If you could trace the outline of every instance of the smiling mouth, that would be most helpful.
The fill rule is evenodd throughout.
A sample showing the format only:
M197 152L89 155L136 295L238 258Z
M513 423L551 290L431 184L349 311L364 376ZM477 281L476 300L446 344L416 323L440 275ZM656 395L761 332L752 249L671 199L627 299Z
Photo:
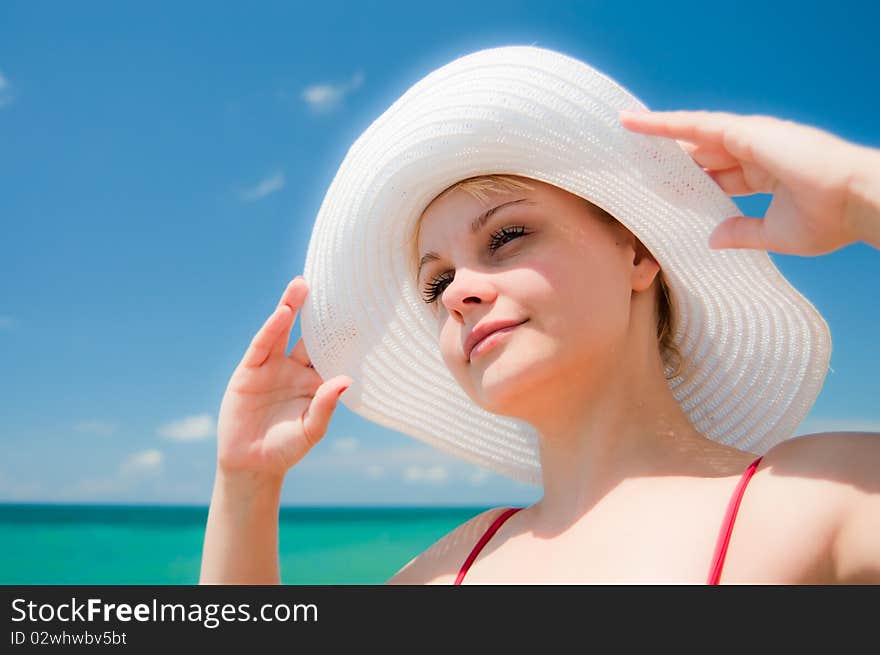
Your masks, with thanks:
M498 343L505 340L510 333L525 323L528 319L521 323L509 326L493 332L486 336L473 347L468 358L469 362L478 356L494 347Z

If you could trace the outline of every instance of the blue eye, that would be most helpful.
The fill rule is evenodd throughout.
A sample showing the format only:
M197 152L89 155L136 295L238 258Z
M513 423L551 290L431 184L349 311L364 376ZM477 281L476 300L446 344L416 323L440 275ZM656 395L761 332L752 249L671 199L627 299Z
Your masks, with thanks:
M494 233L490 237L489 243L487 247L491 255L500 247L509 241L525 234L525 226L515 226L505 227ZM431 280L425 287L423 299L428 304L434 303L436 299L453 279L444 272Z

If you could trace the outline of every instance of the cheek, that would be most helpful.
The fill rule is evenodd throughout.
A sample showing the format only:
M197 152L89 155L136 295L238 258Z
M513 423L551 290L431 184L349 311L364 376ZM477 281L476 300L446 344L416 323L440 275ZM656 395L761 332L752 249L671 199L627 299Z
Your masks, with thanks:
M442 359L453 378L466 393L472 397L472 382L467 374L467 363L464 359L461 347L461 337L452 320L447 317L439 332L439 344Z
M458 342L458 337L454 328L453 321L446 316L440 319L441 323L439 326L438 339L441 355L444 362L453 374L456 367L462 365L459 361L459 354L460 346Z
M605 342L623 329L628 319L631 291L617 261L596 249L585 248L571 256L540 264L536 269L544 278L550 292L545 296L552 306L545 309L542 321L552 333L573 335L578 342L586 341L596 343Z

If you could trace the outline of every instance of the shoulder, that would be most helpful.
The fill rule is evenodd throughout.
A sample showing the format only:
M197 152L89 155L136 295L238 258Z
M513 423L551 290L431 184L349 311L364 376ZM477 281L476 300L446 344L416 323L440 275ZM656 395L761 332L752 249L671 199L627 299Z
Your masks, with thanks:
M765 455L760 467L764 472L764 483L766 491L778 500L777 508L798 505L809 513L803 517L821 530L827 540L831 574L835 581L845 583L880 582L880 433L862 432L826 432L801 436L778 444ZM803 534L810 530L802 525Z
M445 584L453 582L460 568L479 539L491 525L493 521L505 511L508 507L497 507L480 513L455 528L411 560L386 582L386 584L412 585Z
M783 476L796 476L823 479L831 483L847 486L867 484L872 487L880 478L880 433L864 432L846 432L841 431L809 434L784 441L773 448L764 456L761 468L772 468L774 473Z
M764 472L765 484L771 487L786 487L793 485L814 487L844 503L856 501L860 498L877 493L880 482L880 433L862 432L823 432L796 437L777 444L765 454L759 467Z

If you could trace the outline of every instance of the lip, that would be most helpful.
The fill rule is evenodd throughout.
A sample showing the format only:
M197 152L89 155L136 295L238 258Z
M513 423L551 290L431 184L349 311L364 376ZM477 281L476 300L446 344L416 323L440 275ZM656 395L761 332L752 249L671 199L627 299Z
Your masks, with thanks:
M528 321L528 319L520 321L515 320L497 321L490 321L476 326L470 333L465 341L464 350L467 360L470 361L471 352L478 343L493 333L505 328L520 325Z

